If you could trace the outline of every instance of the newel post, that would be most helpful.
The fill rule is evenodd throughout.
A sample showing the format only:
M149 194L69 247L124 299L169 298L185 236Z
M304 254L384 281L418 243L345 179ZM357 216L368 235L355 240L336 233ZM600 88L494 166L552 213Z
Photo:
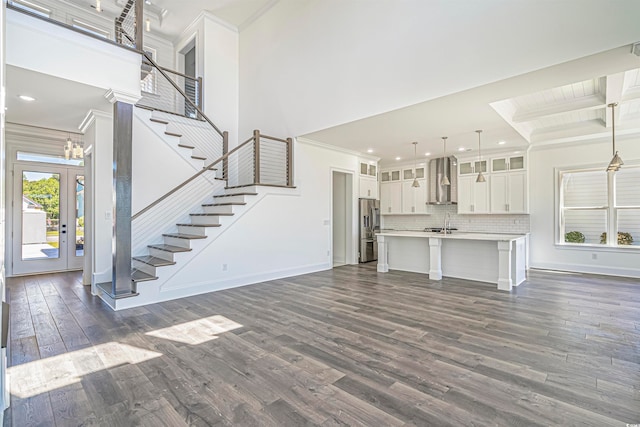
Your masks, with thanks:
M135 40L136 48L140 51L144 51L143 42L144 24L143 20L143 16L144 0L135 0Z
M287 186L293 186L294 161L293 156L293 138L287 138Z
M253 130L254 148L254 183L258 185L261 181L260 174L260 130Z
M229 145L228 134L229 136L228 131L224 131L223 134L223 143L222 150L223 150L222 154L223 156L227 154L229 150L228 143ZM228 180L228 157L227 157L225 158L224 158L222 167L223 169L222 173L222 177L224 180Z

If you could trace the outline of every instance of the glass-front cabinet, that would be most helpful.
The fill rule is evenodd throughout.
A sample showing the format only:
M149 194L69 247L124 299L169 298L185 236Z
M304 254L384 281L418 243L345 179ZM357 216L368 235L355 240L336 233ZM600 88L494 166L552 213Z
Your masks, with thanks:
M491 161L491 173L504 172L518 170L525 170L525 159L524 155L517 155L515 156L493 158Z

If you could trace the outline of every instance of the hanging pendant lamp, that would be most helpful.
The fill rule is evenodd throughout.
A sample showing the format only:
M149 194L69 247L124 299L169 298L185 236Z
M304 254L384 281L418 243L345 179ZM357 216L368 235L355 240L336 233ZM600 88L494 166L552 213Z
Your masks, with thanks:
M440 185L444 186L448 186L451 184L449 179L447 175L448 174L446 169L448 163L445 159L444 164L444 173L440 183ZM443 141L443 157L446 157L446 141L448 137L444 136L446 137L442 137Z
M607 168L607 172L611 171L615 172L619 170L624 163L618 153L616 149L615 142L615 108L617 105L617 103L612 103L607 106L611 107L612 121L612 145L613 157L609 164Z
M478 133L478 162L480 169L477 176L476 183L483 183L487 181L482 173L482 166L481 147L480 136L482 132L482 130L476 130L476 133Z
M414 179L412 185L412 187L416 188L420 188L420 184L417 179L416 169L417 155L417 146L418 142L413 142L414 148L414 175L413 173Z

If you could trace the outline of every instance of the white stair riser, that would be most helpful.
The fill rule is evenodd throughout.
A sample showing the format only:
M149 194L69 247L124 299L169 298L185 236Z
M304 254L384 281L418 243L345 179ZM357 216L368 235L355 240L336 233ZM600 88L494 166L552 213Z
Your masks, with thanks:
M257 193L257 186L249 186L245 187L241 187L237 188L225 189L225 194L249 193Z
M190 215L191 223L194 224L220 224L221 218L220 216L202 215L192 215L191 217Z
M178 226L178 229L179 233L184 234L188 234L200 236L207 236L207 231L205 227L196 227L182 226Z
M148 248L149 252L150 255L159 258L167 260L173 262L175 262L175 253L170 252L157 249L153 248Z
M165 244L175 246L186 248L191 248L189 239L183 239L171 237L163 236Z
M156 276L156 267L150 265L133 259L132 265L133 267L134 268L149 274L153 276Z
M203 212L206 213L234 213L234 206L236 209L240 206L229 205L225 205L223 206L203 206Z
M235 196L219 197L214 197L213 199L213 203L222 203L239 202L244 203L246 202L245 197L247 196L239 195L233 195Z

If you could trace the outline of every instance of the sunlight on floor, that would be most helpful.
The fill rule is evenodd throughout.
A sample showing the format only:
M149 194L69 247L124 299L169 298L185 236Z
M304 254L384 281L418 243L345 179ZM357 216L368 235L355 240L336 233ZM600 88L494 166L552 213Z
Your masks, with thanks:
M11 367L7 369L11 388L11 393L21 398L27 398L75 383L79 382L83 376L123 364L135 364L162 356L160 353L116 342L110 342L95 346Z
M215 315L210 317L196 320L165 328L145 333L147 335L192 345L197 345L212 340L217 339L219 334L239 328L244 326L220 315Z

